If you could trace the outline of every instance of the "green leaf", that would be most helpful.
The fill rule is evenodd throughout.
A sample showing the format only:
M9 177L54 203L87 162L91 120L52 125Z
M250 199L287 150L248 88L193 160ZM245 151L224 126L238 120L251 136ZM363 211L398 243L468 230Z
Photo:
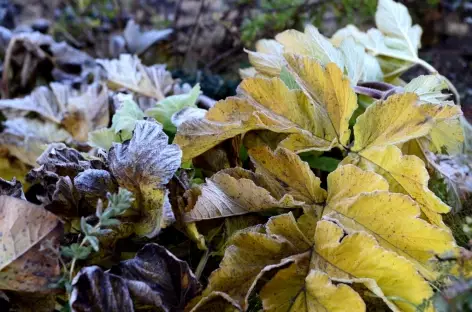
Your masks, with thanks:
M93 228L92 226L87 223L84 217L82 217L80 222L81 230L84 234L88 235L92 232Z
M79 244L75 243L70 246L73 253L73 257L78 259L83 260L87 258L90 254L92 250L92 247L90 246L80 246Z
M200 85L196 84L189 93L170 96L158 102L155 107L147 110L146 113L149 116L154 118L163 125L164 130L174 133L176 132L176 128L171 119L172 115L187 107L196 107L196 102L200 93Z
M115 219L104 219L106 220L102 220L101 223L104 226L112 226L119 225L121 222L119 220Z
M99 251L99 241L97 237L93 236L86 236L85 238L90 244L93 249L97 252Z
M134 130L135 125L137 120L142 120L145 116L143 112L136 103L132 99L131 95L118 94L118 98L121 103L121 106L116 112L112 119L112 129L117 133L122 130L125 130L130 132Z
M318 169L323 170L321 171L331 172L335 170L340 162L340 160L331 157L325 156L320 156L318 157L310 155L311 156L303 157L301 158L308 163L311 168Z
M103 128L90 132L88 136L88 144L93 147L100 148L101 148L107 151L111 148L113 142L121 142L120 135L116 134L113 128Z
M287 67L283 67L280 73L280 79L286 84L289 89L294 90L298 89L298 90L302 89L300 87L293 76L286 68Z

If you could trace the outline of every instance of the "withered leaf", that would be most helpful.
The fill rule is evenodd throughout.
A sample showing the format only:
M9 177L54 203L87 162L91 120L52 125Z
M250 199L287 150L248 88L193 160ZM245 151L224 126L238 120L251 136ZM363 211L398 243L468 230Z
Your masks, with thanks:
M5 195L21 199L25 199L25 195L24 195L22 183L13 178L12 181L8 181L1 178L0 179L0 196Z
M108 159L110 168L112 173L120 185L135 193L141 216L141 222L137 222L136 229L137 234L152 237L158 234L160 229L166 227L174 221L174 216L167 197L165 186L170 180L180 165L182 153L178 146L174 144L169 145L167 136L163 131L161 125L152 120L138 121L131 140L124 143L114 143L109 152Z
M200 285L186 262L180 260L162 246L155 244L148 244L139 251L133 259L125 261L105 272L97 266L87 267L81 270L73 280L73 289L70 301L73 312L80 312L85 311L92 312L137 311L140 305L145 305L159 310L172 312L183 311L185 305L200 291Z
M0 200L0 243L2 250L0 257L0 289L33 292L44 292L49 290L48 285L54 281L60 274L60 270L57 255L48 248L58 248L58 240L62 233L62 225L58 218L41 207L17 198L1 195Z
M190 222L195 221L225 217L240 215L255 212L260 212L266 210L273 210L279 208L292 208L301 207L304 203L295 200L291 195L285 194L285 190L275 181L264 176L241 168L230 168L217 173L207 180L205 184L201 187L201 193L192 210L185 215L185 220Z

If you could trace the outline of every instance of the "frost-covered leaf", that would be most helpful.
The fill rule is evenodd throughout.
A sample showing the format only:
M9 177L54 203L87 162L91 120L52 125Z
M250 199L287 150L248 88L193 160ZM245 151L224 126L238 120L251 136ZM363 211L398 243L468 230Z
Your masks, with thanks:
M131 140L124 143L114 143L108 154L108 158L110 169L120 186L124 187L135 194L142 220L136 224L136 234L152 237L158 234L159 230L169 225L175 220L167 196L165 186L170 180L180 165L182 153L176 144L169 145L167 135L162 131L162 126L153 121L137 121Z
M191 119L200 119L205 117L207 110L198 108L196 107L187 107L177 112L172 115L171 120L172 124L176 127L178 127L185 122Z
M4 128L0 135L0 145L5 146L9 151L13 155L25 163L32 166L36 166L36 159L40 156L44 149L44 145L54 142L64 142L70 139L71 137L69 133L54 123L50 122L42 122L37 120L22 118L17 118L13 119L9 119L3 123Z
M284 51L286 53L290 53L309 56L317 60L320 64L325 65L329 63L335 63L340 68L344 68L344 58L342 52L337 49L331 44L329 40L319 33L318 29L312 25L307 25L305 28L304 33L294 30L288 30L281 33L276 36L276 40L283 45Z
M10 181L0 178L0 196L6 195L12 197L21 199L26 200L24 195L22 183L18 181L14 178Z
M199 292L200 285L186 262L180 260L162 246L155 244L147 244L139 251L133 259L126 260L106 271L96 266L86 267L81 270L73 280L70 304L73 312L98 311L108 312L119 311L139 312L141 307L145 307L167 312L178 311L183 311L185 304Z
M232 168L220 171L207 180L205 184L201 186L201 193L192 210L186 214L185 219L189 222L240 215L255 212L259 212L281 208L294 208L299 207L304 203L294 200L292 196L284 193L282 188L271 184L275 182L267 179L263 176L240 168Z
M128 21L123 32L124 39L126 40L126 45L128 50L131 54L135 54L139 55L146 51L153 45L159 42L168 38L172 34L173 30L171 29L152 30L146 31L141 31L139 25L137 24L132 19Z
M364 47L358 43L353 38L349 37L341 43L340 50L342 51L345 61L345 67L346 75L349 77L351 85L356 85L360 81L382 81L383 77L383 73L377 60L372 56L366 53Z
M44 86L38 87L29 95L23 98L9 99L0 100L0 110L5 111L7 116L12 116L20 114L25 115L31 112L37 113L44 118L59 125L63 125L74 138L80 141L85 141L87 137L87 133L99 127L107 126L109 120L108 99L107 88L101 84L84 85L78 90L72 88L71 86L53 82L48 87Z
M73 183L78 192L79 192L87 199L94 199L105 198L107 193L115 193L118 189L116 183L111 175L108 171L100 169L87 169L78 174L74 179Z
M57 248L62 231L62 225L58 218L41 207L17 198L1 195L0 200L0 242L2 249L0 256L0 289L31 292L39 291L47 292L49 284L55 281L60 275L60 268L57 255L48 248Z
M118 94L118 101L120 102L120 106L113 116L112 121L112 129L117 133L123 130L129 133L134 130L137 121L142 120L145 116L143 111L139 107L133 100L131 95Z
M412 93L391 95L387 100L381 101L380 100L369 106L363 114L357 118L354 128L354 134L355 140L352 150L357 152L371 147L388 145L402 143L412 139L424 136L429 133L433 123L431 118L422 111L421 106L417 103L418 97Z
M145 67L137 56L133 56L128 54L123 54L117 59L110 60L100 59L96 61L105 69L107 74L108 84L110 88L115 89L125 88L139 95L148 97L159 100L162 100L169 91L171 91L173 82L170 73L166 70L164 65L155 65L151 67Z
M407 8L401 3L390 0L379 0L375 18L377 28L388 37L400 39L402 41L394 44L401 44L405 46L405 52L411 55L412 57L417 56L418 50L421 44L421 39L422 30L419 25L412 25L412 20ZM391 39L393 45L394 39Z
M245 50L248 54L249 61L254 67L256 72L259 72L270 77L280 76L280 72L283 67L285 63L283 59L283 46L275 40L262 39L256 42L256 52ZM250 77L252 77L256 75L254 75L243 72Z
M283 56L284 53L296 54L302 56L311 57L319 63L324 66L330 63L335 63L348 77L352 85L355 85L359 80L370 81L382 80L383 75L378 61L372 56L367 54L361 44L357 43L350 37L342 38L343 43L339 42L339 46L334 46L329 40L319 33L318 29L311 25L306 25L304 33L291 29L276 35L275 40L268 40L264 39L257 42L256 47L256 52L247 51L251 63L257 72L268 77L273 77L282 76L286 65L286 61ZM256 76L252 73L244 73L244 78Z
M436 255L455 249L455 242L450 232L428 223L420 218L420 207L411 197L396 193L389 192L389 184L379 175L373 172L364 171L353 165L346 165L340 167L328 176L328 199L324 214L339 221L348 229L354 231L365 231L376 238L383 247L390 249L412 261L413 261L423 275L430 279L435 276L429 262ZM431 192L426 192L420 183L408 185L408 177L397 177L393 182L397 183L391 186L392 191L399 191L398 183L403 183L403 191L407 191L415 199L414 195L418 196L417 200L421 203L433 204L440 209L449 209ZM405 166L412 160L404 158L400 160ZM382 164L387 167L396 160L392 158L390 162ZM418 169L412 169L412 174L418 174ZM388 173L394 175L394 168ZM416 178L419 180L425 176ZM432 210L432 206L426 208ZM379 154L380 158L384 154Z
M390 0L379 0L375 17L377 28L371 28L366 33L362 32L354 26L350 25L336 32L331 40L335 45L339 45L347 38L353 38L360 44L372 55L376 57L381 66L386 77L396 77L418 62L431 70L431 66L418 58L418 50L421 45L422 28L418 25L414 25L406 7L401 3Z
M248 298L257 283L262 283L263 288L259 294L266 311L287 311L296 306L296 311L318 311L312 307L323 307L325 311L336 311L336 304L342 305L344 300L335 301L323 299L323 295L336 297L336 292L341 291L352 306L348 310L363 311L365 306L361 299L363 293L355 294L354 290L350 288L349 283L362 283L383 300L393 310L416 311L409 303L418 304L432 295L432 291L428 284L416 271L413 265L407 260L380 246L373 237L365 232L354 232L346 234L340 226L328 221L319 221L315 226L312 236L307 236L302 225L290 213L270 218L266 225L264 233L252 231L237 233L232 239L218 270L211 275L208 287L203 293L203 297L217 291L227 293L245 309L248 305ZM269 282L264 285L264 276L271 276ZM322 292L314 292L318 287L325 288ZM331 284L333 280L337 282L336 290ZM402 298L393 302L386 298Z
M413 79L407 84L403 87L406 92L416 93L419 97L419 101L422 102L434 104L439 104L443 103L446 99L450 97L450 94L440 92L448 88L448 86L444 78L437 74L435 75L422 75L417 77Z
M191 107L196 108L196 102L200 93L200 85L196 84L191 90L191 91L187 93L169 96L164 99L157 102L156 106L151 108L146 111L146 115L152 117L162 124L165 130L171 132L175 133L176 129L174 125L171 120L172 116L187 107Z

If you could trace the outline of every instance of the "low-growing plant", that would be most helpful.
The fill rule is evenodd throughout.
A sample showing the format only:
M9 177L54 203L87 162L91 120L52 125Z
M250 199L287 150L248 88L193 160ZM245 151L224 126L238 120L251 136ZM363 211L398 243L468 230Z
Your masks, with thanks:
M329 39L309 24L304 31L286 30L273 39L263 39L248 55L253 68L240 71L243 78L236 95L198 109L199 85L189 88L177 85L163 66L144 67L136 56L124 55L114 60L98 60L106 75L102 83L112 95L111 120L107 127L90 127L87 145L82 153L62 143L50 143L35 161L40 165L25 176L31 186L25 193L20 182L0 180L0 240L4 253L0 255L0 296L7 299L15 310L27 309L28 303L18 299L21 293L39 294L41 311L224 311L444 311L443 306L465 310L470 301L461 299L470 289L470 252L455 242L453 229L442 220L452 210L428 185L432 184L442 198L450 198L442 183L448 178L436 161L439 155L451 157L463 151L464 139L460 108L444 91L452 85L438 72L404 82L399 75L416 64L435 70L417 56L422 28L413 24L405 6L391 0L380 0L376 14L377 27L364 33L350 25ZM33 106L17 107L25 101L0 103L20 111L34 111ZM51 114L57 128L63 129L61 115ZM462 235L470 233L470 219L466 219ZM430 173L434 173L434 183L430 183Z

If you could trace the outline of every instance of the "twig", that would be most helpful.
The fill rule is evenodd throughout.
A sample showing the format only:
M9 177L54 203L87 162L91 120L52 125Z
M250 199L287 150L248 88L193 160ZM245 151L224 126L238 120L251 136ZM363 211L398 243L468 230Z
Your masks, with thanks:
M202 107L206 109L210 109L211 108L215 105L216 102L217 101L207 96L202 94L203 95L199 95L198 99Z
M187 63L187 60L189 56L190 52L193 47L195 40L197 34L200 27L200 19L204 10L205 6L205 0L201 0L200 6L197 15L194 28L189 40L187 43L187 49L185 54L185 58L184 64Z

